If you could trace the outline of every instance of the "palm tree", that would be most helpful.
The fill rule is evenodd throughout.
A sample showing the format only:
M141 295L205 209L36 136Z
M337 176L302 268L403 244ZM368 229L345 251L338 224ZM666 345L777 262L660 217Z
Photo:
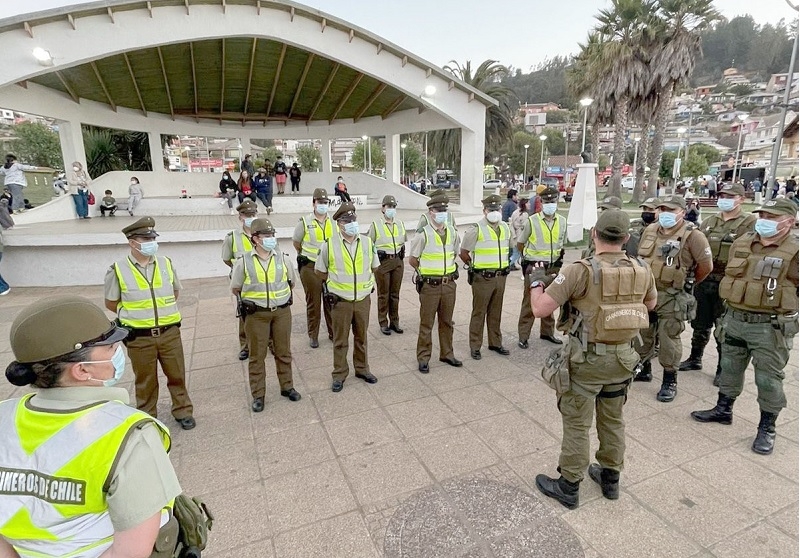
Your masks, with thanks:
M471 62L467 61L463 66L453 60L443 68L455 77L498 101L500 106L491 106L487 110L485 134L486 140L486 151L491 152L500 149L511 136L513 125L513 105L514 95L510 88L502 84L502 80L509 72L508 68L494 60L485 60L473 72ZM448 165L456 169L460 164L461 142L460 129L448 129L431 132L429 136L429 154L435 158L438 164Z
M113 136L110 130L106 129L95 128L93 129L84 129L83 134L87 163L87 170L89 175L96 178L108 172L125 169L125 162L119 157Z

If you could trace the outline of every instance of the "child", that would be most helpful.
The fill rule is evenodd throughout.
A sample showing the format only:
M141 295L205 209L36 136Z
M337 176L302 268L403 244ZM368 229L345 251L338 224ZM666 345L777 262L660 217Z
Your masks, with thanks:
M110 214L110 216L114 216L117 209L116 201L112 194L112 190L105 190L105 195L102 200L100 207L101 216L105 218L105 213L107 210Z

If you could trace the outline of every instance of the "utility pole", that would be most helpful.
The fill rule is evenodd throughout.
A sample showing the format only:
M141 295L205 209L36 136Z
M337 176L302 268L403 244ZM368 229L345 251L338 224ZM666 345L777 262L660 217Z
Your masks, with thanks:
M781 113L777 129L777 134L774 142L769 169L769 181L766 183L771 186L766 188L766 199L769 200L775 188L771 184L777 184L777 165L780 154L788 104L791 90L794 70L796 61L798 46L798 35L797 33L800 29L796 29L785 89L783 101L781 107ZM796 11L797 7L792 6Z

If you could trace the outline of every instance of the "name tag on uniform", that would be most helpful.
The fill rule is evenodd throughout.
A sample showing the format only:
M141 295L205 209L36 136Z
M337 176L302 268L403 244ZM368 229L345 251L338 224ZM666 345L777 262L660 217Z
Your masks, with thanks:
M737 258L747 258L751 255L750 252L744 251L735 251L734 256Z

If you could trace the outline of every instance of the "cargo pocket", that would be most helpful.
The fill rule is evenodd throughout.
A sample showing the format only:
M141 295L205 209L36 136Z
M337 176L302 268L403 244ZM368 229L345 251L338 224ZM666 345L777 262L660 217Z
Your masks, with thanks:
M663 320L663 325L665 333L670 337L673 338L679 337L685 329L686 325L685 321L678 319L674 317L670 317Z
M793 347L793 340L800 330L800 326L797 320L781 323L780 332L781 341L790 352Z
M629 350L616 352L618 361L623 368L633 374L634 371L640 360L639 356L634 349Z

